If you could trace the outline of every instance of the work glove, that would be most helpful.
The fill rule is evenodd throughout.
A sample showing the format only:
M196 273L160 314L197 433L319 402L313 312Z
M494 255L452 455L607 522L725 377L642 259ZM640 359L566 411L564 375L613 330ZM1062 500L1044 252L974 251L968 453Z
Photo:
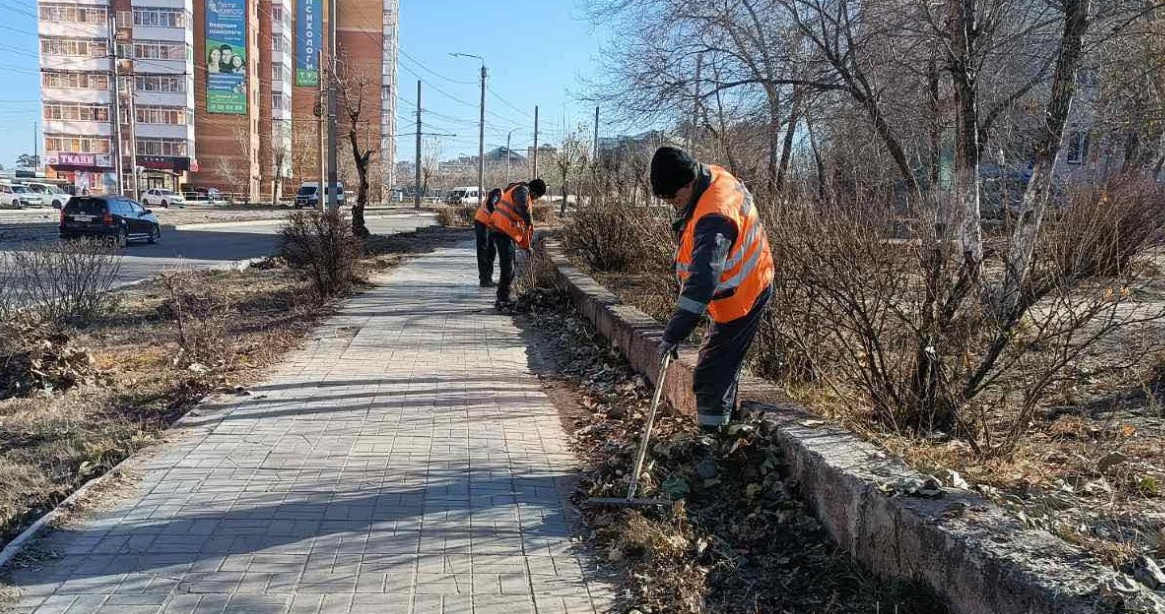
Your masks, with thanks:
M665 340L660 343L660 352L664 355L670 355L673 360L677 359L679 358L678 351L679 343Z

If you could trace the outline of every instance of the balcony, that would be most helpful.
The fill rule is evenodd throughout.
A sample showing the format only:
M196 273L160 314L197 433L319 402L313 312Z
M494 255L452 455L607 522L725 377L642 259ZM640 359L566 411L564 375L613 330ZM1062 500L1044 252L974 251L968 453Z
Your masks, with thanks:
M39 35L47 37L83 38L107 39L109 31L107 23L87 23L53 22L41 20L38 24L38 31Z
M96 122L69 120L44 120L44 132L48 134L62 135L105 136L111 136L113 133L112 122Z
M41 91L44 102L66 102L89 103L98 103L111 104L113 99L112 90L104 90L69 88L42 88Z

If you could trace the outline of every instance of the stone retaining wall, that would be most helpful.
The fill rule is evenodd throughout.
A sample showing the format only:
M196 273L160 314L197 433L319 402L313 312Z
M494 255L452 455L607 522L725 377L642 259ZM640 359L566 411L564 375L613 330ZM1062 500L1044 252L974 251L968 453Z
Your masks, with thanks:
M741 394L744 407L778 421L780 441L794 479L833 538L871 571L884 577L906 578L925 582L959 614L1079 614L1114 611L1113 586L1128 586L1124 611L1165 612L1165 600L1047 532L1030 529L997 506L968 491L946 489L941 498L921 498L909 495L887 496L887 485L915 483L925 478L901 462L845 430L823 424L783 397L778 387L760 380L744 379ZM655 382L663 359L658 350L663 326L640 310L621 303L616 296L570 263L550 240L544 250L555 268L559 286L570 293L576 309L627 358L633 368ZM678 410L695 416L695 400L690 388L696 349L687 346L669 371L664 396Z

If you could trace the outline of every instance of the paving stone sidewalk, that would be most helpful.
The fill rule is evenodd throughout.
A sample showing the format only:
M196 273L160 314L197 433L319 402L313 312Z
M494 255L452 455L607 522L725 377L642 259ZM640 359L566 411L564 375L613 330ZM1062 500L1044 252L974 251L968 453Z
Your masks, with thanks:
M529 371L525 340L509 318L492 313L492 291L478 289L472 249L442 249L391 272L377 288L356 298L249 396L198 411L167 444L130 461L138 481L111 504L42 539L35 548L55 554L36 568L16 570L8 580L23 593L13 612L150 614L167 613L568 614L605 612L613 601L613 588L599 580L573 543L565 498L572 488L572 458L555 410Z

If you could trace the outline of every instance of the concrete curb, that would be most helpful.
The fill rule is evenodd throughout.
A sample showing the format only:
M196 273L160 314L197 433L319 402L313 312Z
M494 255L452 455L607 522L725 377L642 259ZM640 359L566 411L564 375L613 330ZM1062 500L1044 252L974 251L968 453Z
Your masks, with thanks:
M1090 555L1044 531L1030 529L996 505L968 491L945 489L944 497L933 499L886 495L880 487L894 484L901 478L924 480L924 476L844 429L823 425L786 398L776 385L748 377L742 381L741 396L745 410L762 412L777 425L778 439L788 461L789 470L821 522L838 544L874 574L925 582L958 614L1090 614L1112 608L1100 598L1101 587L1115 581L1138 588L1125 596L1125 612L1144 611L1128 607L1133 603L1165 605L1153 592L1105 566ZM571 295L575 308L626 357L633 368L655 382L662 357L657 349L664 328L651 317L626 304L570 263L554 242L546 242L546 254L555 267L558 284ZM691 386L696 349L687 346L669 371L664 395L676 409L695 416L695 401Z

